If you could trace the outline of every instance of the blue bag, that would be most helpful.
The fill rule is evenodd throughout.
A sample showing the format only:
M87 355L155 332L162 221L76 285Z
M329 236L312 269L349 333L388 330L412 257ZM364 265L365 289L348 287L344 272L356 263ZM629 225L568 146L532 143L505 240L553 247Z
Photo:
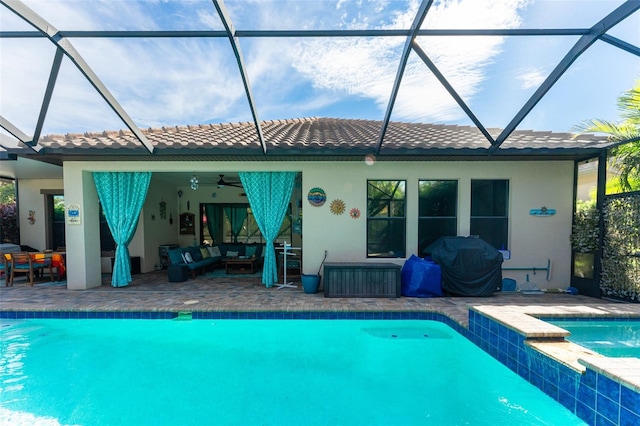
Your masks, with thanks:
M440 266L434 262L429 258L422 259L413 254L411 257L406 260L401 271L401 292L402 296L411 297L421 297L425 298L430 297L442 296L442 278Z

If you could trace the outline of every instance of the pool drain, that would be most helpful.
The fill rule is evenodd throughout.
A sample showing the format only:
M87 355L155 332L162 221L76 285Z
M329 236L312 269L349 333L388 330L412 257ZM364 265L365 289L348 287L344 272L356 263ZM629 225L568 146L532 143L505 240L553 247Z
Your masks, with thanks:
M397 334L391 334L391 336L389 337L396 338L399 336ZM423 334L423 336L424 338L428 338L429 337L428 334Z

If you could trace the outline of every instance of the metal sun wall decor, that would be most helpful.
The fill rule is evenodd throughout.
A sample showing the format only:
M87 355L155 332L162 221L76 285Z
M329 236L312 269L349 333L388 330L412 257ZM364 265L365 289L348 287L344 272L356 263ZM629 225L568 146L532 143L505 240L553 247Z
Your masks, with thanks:
M352 208L349 214L351 218L356 219L360 218L361 213L359 209L357 208Z
M323 205L326 201L327 197L325 192L322 188L314 187L309 192L307 197L309 202L312 206L319 207Z
M330 206L330 210L333 214L340 215L344 213L345 209L345 202L340 199L336 199L331 202Z

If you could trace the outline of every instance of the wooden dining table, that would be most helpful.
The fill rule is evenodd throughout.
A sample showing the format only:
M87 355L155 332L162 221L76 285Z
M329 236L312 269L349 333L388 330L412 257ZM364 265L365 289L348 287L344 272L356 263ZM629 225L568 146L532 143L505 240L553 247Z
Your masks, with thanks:
M66 272L65 263L65 253L61 252L56 252L47 251L43 252L30 252L29 254L33 261L39 263L44 263L46 259L51 259L52 268L56 268L56 280L59 281L63 278ZM10 264L11 261L11 253L4 253L5 257Z

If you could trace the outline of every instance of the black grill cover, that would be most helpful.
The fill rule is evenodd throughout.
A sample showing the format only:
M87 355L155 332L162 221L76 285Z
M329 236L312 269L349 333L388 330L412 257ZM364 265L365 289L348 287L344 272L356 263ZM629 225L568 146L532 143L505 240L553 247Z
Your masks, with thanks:
M475 237L441 237L424 250L424 254L430 254L433 260L440 265L442 274L442 287L445 291L456 295L471 296L490 296L501 287L502 276L501 267L503 259L502 255L499 251L482 239Z

